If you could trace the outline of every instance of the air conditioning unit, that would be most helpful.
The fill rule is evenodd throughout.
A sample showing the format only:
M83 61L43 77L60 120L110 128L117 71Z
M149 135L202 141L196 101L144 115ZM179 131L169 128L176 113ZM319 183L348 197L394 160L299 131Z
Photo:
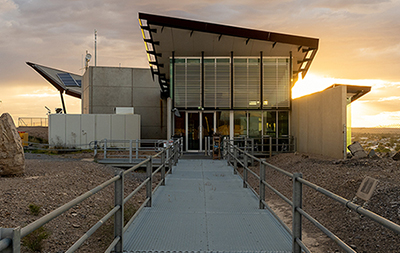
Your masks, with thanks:
M117 114L134 114L134 107L115 107L114 109L114 113Z

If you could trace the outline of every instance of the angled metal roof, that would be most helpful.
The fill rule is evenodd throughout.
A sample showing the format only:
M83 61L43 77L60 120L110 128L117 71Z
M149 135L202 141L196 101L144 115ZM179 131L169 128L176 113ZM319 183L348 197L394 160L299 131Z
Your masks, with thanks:
M168 91L170 74L169 70L170 58L173 54L177 57L206 56L229 56L233 52L234 57L246 56L247 57L259 57L261 51L264 57L289 57L291 52L293 59L293 70L294 78L297 79L299 72L304 77L308 71L318 49L319 40L314 38L271 32L204 22L176 18L143 13L139 13L138 18L141 27L149 62L153 75L158 75L161 88L164 91Z
M347 92L347 98L350 98L352 102L367 94L367 93L371 91L371 86L359 86L355 85L337 84L333 84L333 85L325 89L326 90L331 89L337 86L346 86Z
M82 76L68 72L29 62L25 62L31 67L50 83L58 90L62 93L64 92L68 95L78 98L81 98L81 89L80 85L82 81ZM71 81L73 84L75 85L71 85ZM65 81L68 80L69 82Z

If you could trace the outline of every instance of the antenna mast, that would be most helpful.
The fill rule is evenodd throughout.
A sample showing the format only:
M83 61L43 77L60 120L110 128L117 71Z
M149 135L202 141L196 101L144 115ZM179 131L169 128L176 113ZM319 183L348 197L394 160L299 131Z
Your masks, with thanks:
M97 30L96 29L94 30L95 42L94 40L95 46L95 66L97 66Z

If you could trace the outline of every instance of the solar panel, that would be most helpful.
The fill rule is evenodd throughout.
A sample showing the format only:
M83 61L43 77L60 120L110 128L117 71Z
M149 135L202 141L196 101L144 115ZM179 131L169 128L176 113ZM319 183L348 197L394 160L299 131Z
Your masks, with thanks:
M68 73L57 73L57 75L62 82L66 87L80 87L80 83L79 85L74 78Z

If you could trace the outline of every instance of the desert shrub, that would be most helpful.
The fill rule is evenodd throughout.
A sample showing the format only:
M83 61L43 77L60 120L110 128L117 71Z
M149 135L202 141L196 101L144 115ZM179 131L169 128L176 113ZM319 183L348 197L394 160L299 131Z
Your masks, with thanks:
M31 213L32 214L36 216L39 215L41 207L40 205L33 204L29 204L29 206L28 207Z
M22 245L26 247L30 250L34 252L41 252L43 248L44 244L44 240L48 238L50 235L50 233L43 227L41 227L39 228L23 238L22 241Z

